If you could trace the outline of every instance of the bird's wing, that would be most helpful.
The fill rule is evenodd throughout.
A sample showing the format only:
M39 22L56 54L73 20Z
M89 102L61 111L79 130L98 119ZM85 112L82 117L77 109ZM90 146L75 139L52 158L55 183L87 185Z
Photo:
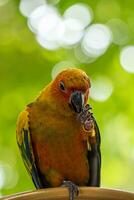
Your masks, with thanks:
M34 155L32 146L30 133L29 128L28 120L29 120L28 116L28 112L29 111L25 110L24 111L20 113L17 124L16 137L17 135L17 141L22 157L27 170L31 176L36 187L37 188L43 188L39 174L39 172L36 165Z
M94 186L98 187L100 186L101 166L101 160L100 143L101 143L100 132L97 124L96 121L92 115L92 117L94 126L93 131L94 132L93 136L89 138L89 142L90 148L88 150L88 157L90 178L87 185L90 186Z

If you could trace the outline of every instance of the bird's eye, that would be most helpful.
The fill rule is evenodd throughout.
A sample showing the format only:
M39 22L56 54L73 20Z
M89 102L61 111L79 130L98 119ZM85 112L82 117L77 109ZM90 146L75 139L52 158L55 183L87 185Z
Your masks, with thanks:
M63 91L65 91L65 87L63 82L60 82L60 89Z

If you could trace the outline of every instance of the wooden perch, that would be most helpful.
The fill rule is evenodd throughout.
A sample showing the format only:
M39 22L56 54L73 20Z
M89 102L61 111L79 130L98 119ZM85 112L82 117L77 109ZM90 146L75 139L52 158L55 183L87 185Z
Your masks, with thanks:
M100 188L90 187L80 187L80 191L79 196L75 199L80 200L134 200L134 193L117 190ZM22 193L6 197L0 200L69 200L69 196L68 189L66 188L62 188L58 187L60 188L55 188L38 190L31 192Z

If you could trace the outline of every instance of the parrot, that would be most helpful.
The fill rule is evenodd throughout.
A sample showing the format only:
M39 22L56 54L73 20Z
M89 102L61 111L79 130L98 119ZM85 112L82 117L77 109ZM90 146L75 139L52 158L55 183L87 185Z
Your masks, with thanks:
M88 101L90 94L91 83L89 78L83 70L76 68L69 68L63 70L42 90L34 101L26 106L24 110L19 114L17 122L16 135L17 141L24 164L31 177L34 184L37 189L59 187L61 186L69 188L69 199L72 200L79 194L79 186L100 187L101 171L101 154L100 147L101 141L99 128L91 110L93 110L88 103Z

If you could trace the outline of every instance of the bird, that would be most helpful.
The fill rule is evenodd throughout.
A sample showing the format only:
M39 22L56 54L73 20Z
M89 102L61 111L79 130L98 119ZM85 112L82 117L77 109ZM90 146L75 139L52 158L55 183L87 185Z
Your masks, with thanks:
M79 186L91 186L100 187L101 177L101 153L100 148L101 140L99 128L93 115L91 106L87 103L90 95L91 82L87 74L83 70L76 68L69 68L63 70L42 90L34 101L28 104L18 116L16 132L17 143L19 147L22 158L26 168L32 179L34 184L37 189L59 187L67 187L69 190L69 199L72 200L79 194Z

